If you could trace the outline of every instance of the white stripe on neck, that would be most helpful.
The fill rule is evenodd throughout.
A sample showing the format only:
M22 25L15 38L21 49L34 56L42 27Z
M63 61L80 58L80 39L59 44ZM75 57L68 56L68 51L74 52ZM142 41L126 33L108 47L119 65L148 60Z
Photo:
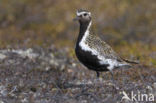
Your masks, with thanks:
M109 65L108 69L111 70L113 70L115 66L123 66L127 64L122 64L118 62L116 61L118 60L112 59L106 59L103 54L102 56L98 51L99 50L93 49L95 48L91 48L87 45L89 44L86 44L86 40L89 35L90 35L89 32L90 27L92 23L92 21L91 21L88 26L86 31L85 31L84 35L81 40L79 44L79 46L80 46L82 50L91 52L94 56L95 54L99 60L99 62L101 65L108 64L109 64Z
M88 49L86 48L88 47L82 47L87 44L85 43L86 39L89 35L90 32L89 31L90 27L92 23L92 22L91 20L87 28L87 29L84 34L84 35L81 40L79 44L80 47L84 50Z

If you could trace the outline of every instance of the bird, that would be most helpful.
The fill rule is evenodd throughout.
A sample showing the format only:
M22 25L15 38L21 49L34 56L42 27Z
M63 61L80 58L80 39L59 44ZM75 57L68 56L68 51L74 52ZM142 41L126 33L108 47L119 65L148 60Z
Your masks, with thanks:
M76 17L72 20L77 21L78 21L80 25L79 28L79 34L76 42L75 51L76 56L81 63L89 69L95 71L98 79L100 75L100 72L103 72L110 71L110 72L113 78L113 70L119 68L126 67L130 67L132 63L133 64L138 64L138 62L128 60L121 57L114 51L110 45L109 45L99 37L97 35L90 32L91 31L92 19L91 12L88 11L84 9L80 9L76 11Z

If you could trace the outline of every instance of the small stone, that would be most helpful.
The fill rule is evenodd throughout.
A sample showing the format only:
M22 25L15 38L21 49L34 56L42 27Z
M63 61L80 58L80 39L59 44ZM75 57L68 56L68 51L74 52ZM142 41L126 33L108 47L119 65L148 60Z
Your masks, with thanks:
M5 96L7 96L8 92L7 94L7 90L5 86L0 86L0 95Z
M154 84L153 82L153 87L156 91L156 82Z
M65 65L61 65L60 70L63 71L65 69Z
M45 70L48 71L50 70L50 67L46 67Z
M99 80L101 83L103 80L103 78L100 77Z
M147 85L146 90L151 93L153 90L154 89L150 86L148 86Z
M93 84L93 82L89 80L88 83L89 84Z
M82 100L81 103L87 103L87 100Z
M154 85L153 86L154 90L153 91L155 97L156 95L156 82L152 84Z
M1 99L0 102L0 103L4 103Z
M74 71L71 69L66 70L69 72L67 73L72 73Z
M28 99L26 98L25 98L20 101L23 103L28 103Z
M0 54L0 60L2 60L6 58L6 55L2 54Z
M76 64L74 63L71 64L73 65L71 66L76 67Z

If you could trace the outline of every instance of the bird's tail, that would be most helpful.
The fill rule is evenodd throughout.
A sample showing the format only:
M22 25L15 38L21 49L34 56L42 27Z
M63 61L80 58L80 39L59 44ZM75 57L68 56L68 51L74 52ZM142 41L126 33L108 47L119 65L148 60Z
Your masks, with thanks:
M139 64L139 62L137 61L133 61L125 59L122 59L126 62L132 64Z

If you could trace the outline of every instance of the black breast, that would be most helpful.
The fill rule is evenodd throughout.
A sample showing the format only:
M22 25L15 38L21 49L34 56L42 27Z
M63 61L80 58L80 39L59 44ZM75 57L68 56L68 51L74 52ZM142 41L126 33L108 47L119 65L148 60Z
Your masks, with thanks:
M108 66L110 65L101 65L99 62L99 60L96 55L93 55L90 51L86 51L82 50L80 46L78 45L77 45L75 50L77 58L78 58L81 63L85 65L88 69L91 69L97 71L107 71L108 70L107 67Z

